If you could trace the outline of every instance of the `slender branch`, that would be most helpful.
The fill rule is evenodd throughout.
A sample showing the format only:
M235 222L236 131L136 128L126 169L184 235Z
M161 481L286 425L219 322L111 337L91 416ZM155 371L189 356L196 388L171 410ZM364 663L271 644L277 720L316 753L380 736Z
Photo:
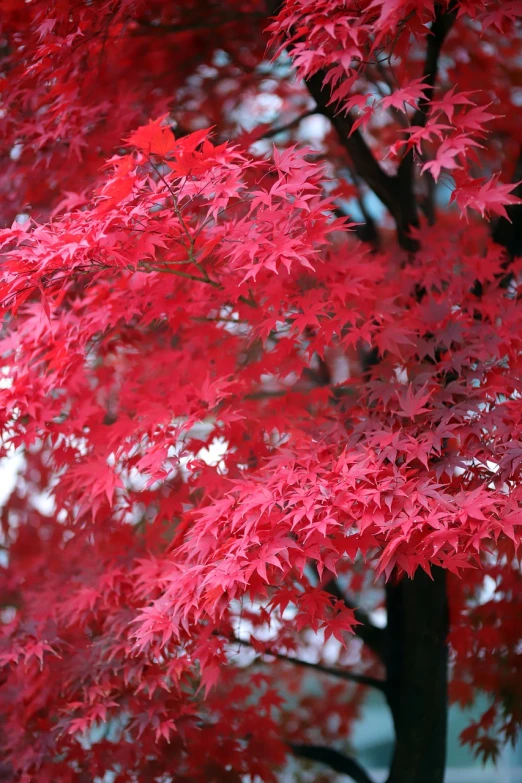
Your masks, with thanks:
M360 209L366 223L360 228L365 230L363 233L362 229L358 235L365 240L373 244L378 248L380 245L380 239L376 224L373 218L367 209L361 194L358 194L357 201Z
M291 389L273 390L274 391L260 389L260 390L249 393L244 395L243 399L248 400L270 399L274 398L278 398L286 396L292 391Z
M427 86L425 90L425 97L420 100L416 111L412 119L412 125L422 127L426 126L430 103L433 98L438 71L440 55L444 41L455 21L458 8L456 2L452 2L445 10L440 4L436 4L435 17L427 38L426 57L423 72L424 81ZM401 187L413 189L414 150L410 149L405 155L400 163L397 175ZM433 188L428 187L427 198L423 208L430 222L434 222L434 192Z
M427 39L426 58L423 71L424 81L427 86L424 92L426 96L419 101L418 107L413 117L412 124L424 127L426 123L430 103L433 98L438 71L440 54L445 40L457 17L458 6L456 2L452 2L444 11L441 5L436 5L435 17Z
M321 70L305 80L306 87L316 102L318 112L327 117L338 134L340 142L348 152L354 169L357 175L363 179L392 213L396 211L393 178L382 169L359 130L353 128L353 120L349 115L337 114L334 107L330 103L330 90L328 86L323 86L327 73Z
M380 238L377 226L372 216L367 210L357 177L351 169L347 167L350 174L350 178L357 191L356 199L365 221L363 224L355 225L353 231L361 241L370 243L378 250L380 246ZM333 210L336 217L350 217L337 205Z
M354 121L349 114L337 113L331 102L331 89L325 82L327 75L326 70L320 70L303 81L316 103L317 111L329 119L338 136L340 142L347 151L356 175L361 178L378 197L390 212L395 220L399 244L405 249L411 251L417 249L417 242L409 238L409 227L418 223L416 205L412 188L405 190L398 177L387 174L375 157L360 131L354 128Z
M254 308L258 308L259 305L257 303L253 298L252 296L250 297L246 297L243 295L238 296L238 301L242 302L242 303Z
M374 688L384 692L386 688L386 683L382 680L367 675L359 674L336 668L329 667L319 663L314 663L271 651L267 651L268 654L280 660L289 662L302 667L309 668L324 674L361 685Z
M185 273L168 267L153 267L153 265L149 271L164 273L173 275L198 282L206 283L214 287L222 290L223 286L218 282L206 277L200 277L189 273Z
M311 669L327 675L355 683L361 685L375 688L384 692L387 684L382 680L369 676L350 672L342 669L329 667L319 663L310 662L269 649L263 653L282 661L291 663L298 666ZM236 637L231 641L244 646L253 647L252 643Z
M321 113L316 108L303 112L303 113L284 125L278 126L268 130L259 137L259 140L271 138L294 128L304 119L315 114Z
M334 578L325 585L323 589L339 600L342 600L348 608L354 611L354 617L361 624L354 627L354 633L360 639L384 662L386 658L387 639L385 630L373 625L367 613L363 610L356 607L355 603L348 598L341 589Z
M318 111L328 118L337 132L340 142L348 152L355 172L374 192L393 216L396 224L399 244L406 250L415 251L418 247L418 242L409 236L410 227L418 225L417 205L413 185L413 167L414 163L413 150L409 151L404 157L395 176L387 174L379 163L359 130L354 130L354 122L349 114L336 113L335 107L331 105L331 95L330 88L324 84L327 74L324 70L320 70L305 80L305 84L309 92L316 102ZM427 87L425 100L421 101L413 119L414 124L425 125L437 75L439 58L443 43L456 17L456 3L452 2L447 10L439 4L436 8L436 13L428 39L424 76ZM276 14L282 0L274 0L272 12ZM426 204L428 214L432 213L432 205Z
M356 783L373 783L373 781L363 767L354 759L345 755L338 751L324 746L316 745L292 744L288 744L296 756L319 762L328 766L334 771L348 776Z
M393 214L396 209L396 200L393 185L394 178L387 174L381 167L358 129L353 129L353 121L351 117L340 113L336 113L335 108L331 103L331 92L329 86L325 86L326 71L321 70L304 80L306 86L310 94L314 98L317 108L317 112L322 114L328 118L337 132L340 141L349 154L356 172L370 187ZM270 15L276 15L283 4L284 0L268 0L268 7ZM293 47L289 45L290 55Z
M205 277L200 277L188 273L184 273L168 267L153 267L151 266L149 271L169 274L199 282L208 284L220 290L224 290L224 286L217 281L211 279L208 275ZM240 295L237 300L251 307L257 308L258 304L251 298L248 298L243 295Z

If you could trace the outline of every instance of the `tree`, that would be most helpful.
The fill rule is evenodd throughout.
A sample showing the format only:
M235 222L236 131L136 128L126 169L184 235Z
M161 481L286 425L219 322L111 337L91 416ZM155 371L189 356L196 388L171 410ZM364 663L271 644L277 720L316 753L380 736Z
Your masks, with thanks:
M361 783L371 778L346 749L351 725L369 688L385 694L397 740L388 783L442 783L448 700L466 705L485 692L491 706L461 737L486 759L516 735L522 719L521 638L522 306L520 302L521 7L517 1L354 0L212 1L92 0L4 0L1 21L2 157L2 456L17 460L18 474L2 510L0 733L4 780L39 781L152 781L273 781L291 754L326 782L338 771ZM325 131L303 144L310 116ZM376 608L386 608L386 629L371 623ZM314 696L303 687L308 676L316 677ZM324 663L325 645L335 654L335 665Z

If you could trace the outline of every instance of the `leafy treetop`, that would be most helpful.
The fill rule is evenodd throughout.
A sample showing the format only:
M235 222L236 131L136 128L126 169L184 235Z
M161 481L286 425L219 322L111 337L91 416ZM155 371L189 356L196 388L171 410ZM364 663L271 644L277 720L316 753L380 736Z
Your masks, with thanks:
M185 2L4 0L1 24L2 276L2 456L17 454L21 470L3 510L1 736L6 780L89 781L111 770L116 780L240 781L244 775L274 781L290 747L332 746L346 735L362 700L361 685L383 685L383 634L358 607L369 594L368 610L381 603L380 585L419 575L447 571L450 607L451 699L467 706L483 690L492 706L462 737L486 757L515 735L521 719L520 621L522 317L515 229L508 222L520 202L520 3L421 0L288 0L267 10L261 2ZM295 664L309 652L311 634L335 652L335 666ZM305 147L297 134L313 114L325 118L325 137ZM307 694L303 679L312 668L323 680L320 701ZM387 210L379 225L367 210L371 191ZM357 673L347 669L356 639L366 642ZM278 106L279 125L263 121L263 105ZM345 202L358 203L365 222L344 215ZM492 596L483 600L486 577Z

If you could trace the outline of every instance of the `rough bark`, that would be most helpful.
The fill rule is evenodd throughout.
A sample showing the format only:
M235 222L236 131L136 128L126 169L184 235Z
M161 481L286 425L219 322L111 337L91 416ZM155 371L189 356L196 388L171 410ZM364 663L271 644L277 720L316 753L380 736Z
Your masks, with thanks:
M445 571L439 568L433 570L433 580L419 570L413 580L405 578L397 584L390 584L387 589L388 623L388 696L396 734L395 750L388 783L443 783L446 758L448 652L447 648L448 614Z

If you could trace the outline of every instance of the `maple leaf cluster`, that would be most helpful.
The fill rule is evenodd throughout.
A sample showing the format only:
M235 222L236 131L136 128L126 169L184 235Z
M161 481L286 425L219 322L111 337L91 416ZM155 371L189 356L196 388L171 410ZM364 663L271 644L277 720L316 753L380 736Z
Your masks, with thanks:
M383 686L383 666L358 605L370 594L369 610L382 605L382 585L444 570L449 578L451 699L465 707L482 690L492 705L462 736L484 756L495 755L500 742L515 738L522 719L520 667L522 412L520 262L507 246L493 241L488 215L507 221L518 203L516 165L522 125L517 121L521 8L515 3L384 1L290 0L276 7L271 21L258 2L172 4L127 0L27 5L8 0L2 22L1 130L3 155L0 299L2 303L1 458L19 461L15 483L2 509L0 742L6 779L27 781L132 780L275 781L292 747L343 742L363 700L363 685ZM360 225L340 208L347 193L364 207L370 190L380 197L398 227L396 243L386 216L361 243ZM277 101L286 124L269 146L266 122L240 127L251 100L262 90ZM314 112L329 118L331 128L316 146L295 136L300 122ZM321 699L307 693L308 676L321 677ZM328 649L335 657L333 672L323 658ZM434 198L443 186L449 190L441 205ZM483 601L485 578L492 595Z

